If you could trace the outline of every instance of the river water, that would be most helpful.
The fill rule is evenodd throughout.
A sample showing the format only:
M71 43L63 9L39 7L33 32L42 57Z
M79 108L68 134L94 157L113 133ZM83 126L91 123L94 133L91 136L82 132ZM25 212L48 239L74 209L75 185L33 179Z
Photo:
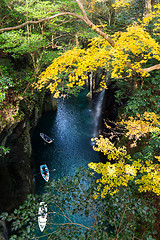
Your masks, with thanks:
M34 154L35 168L35 175L36 189L37 193L43 193L43 189L46 183L42 178L43 177L39 174L40 170L39 169L40 165L46 163L50 171L50 179L57 179L66 176L74 175L78 168L82 166L86 168L88 167L88 163L93 162L99 162L100 158L99 154L92 149L92 145L91 138L93 137L95 130L95 108L93 108L92 103L88 98L86 98L87 91L83 91L78 97L73 97L66 99L62 99L58 100L56 112L49 112L44 114L39 121L37 126L33 134L32 141L32 145ZM44 144L43 140L40 137L40 132L46 133L46 134L54 139L53 143L49 144Z

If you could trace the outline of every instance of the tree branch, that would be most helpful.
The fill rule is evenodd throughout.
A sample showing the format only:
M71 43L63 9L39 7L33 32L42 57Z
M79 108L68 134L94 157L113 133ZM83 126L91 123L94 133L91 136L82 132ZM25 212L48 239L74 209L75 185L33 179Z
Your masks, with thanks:
M114 47L115 45L114 41L108 36L104 33L98 28L89 20L85 11L82 4L79 0L76 0L77 3L83 15L83 16L78 15L70 12L65 12L56 14L52 16L35 21L27 21L24 23L17 26L13 27L4 28L0 29L0 33L4 31L14 30L19 29L29 24L37 24L46 21L50 21L50 20L60 16L69 15L70 15L76 18L80 19L86 23L89 27L101 36L108 41L111 46Z
M160 68L160 64L158 64L151 67L142 69L144 70L142 71L149 72L150 72L154 70L159 70Z
M0 33L4 31L7 31L19 29L27 25L28 24L36 24L46 21L50 21L50 20L60 16L69 15L71 15L72 16L80 19L83 20L83 17L73 13L69 12L62 12L64 13L59 13L49 17L45 18L35 21L26 21L25 23L18 25L14 27L8 27L0 29Z
M52 16L35 21L28 21L24 23L14 27L9 27L0 29L0 33L4 31L7 31L19 29L25 26L26 25L31 24L35 24L40 23L46 21L50 21L50 20L60 16L69 15L82 20L84 22L94 31L104 38L106 40L107 40L110 45L114 48L115 46L115 42L95 25L88 19L86 12L83 6L83 5L80 0L76 0L77 3L81 11L83 16L78 15L71 12L65 12L56 14ZM158 64L151 67L142 69L141 68L141 72L149 72L151 71L160 69L160 64ZM127 67L135 71L137 70L133 68L130 63L126 63L126 67Z
M84 9L83 5L80 0L76 0L77 3L83 15L83 19L82 19L90 28L101 36L108 41L111 46L114 47L115 47L115 44L113 40L103 32L91 22L88 18L85 10Z
M84 18L87 19L88 19L88 17L85 10L84 9L83 5L80 0L76 0L77 3L82 13Z
M134 72L135 70L135 72L139 70L141 73L144 72L150 72L154 70L159 70L160 68L160 64L155 65L147 68L141 69L133 67L132 66L130 63L126 62L126 67L133 70Z

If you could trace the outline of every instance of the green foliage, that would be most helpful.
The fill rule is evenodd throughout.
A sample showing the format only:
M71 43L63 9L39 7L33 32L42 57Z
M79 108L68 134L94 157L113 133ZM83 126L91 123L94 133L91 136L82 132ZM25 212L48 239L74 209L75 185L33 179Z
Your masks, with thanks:
M41 59L40 60L41 67L44 68L48 66L53 60L55 58L59 56L60 52L61 51L46 51L48 50L44 51L44 52Z
M52 14L56 12L57 6L53 2L49 1L30 0L26 2L27 1L22 0L18 1L14 0L14 10L22 14L26 15L28 16L26 16L28 20L33 19L39 19L44 18L50 16L50 15L52 11Z
M2 32L0 35L0 49L7 53L11 54L11 56L18 59L22 56L30 55L30 61L29 65L33 68L33 75L36 76L41 70L41 68L46 67L56 56L55 51L53 50L63 51L67 48L71 48L76 41L75 34L83 36L83 30L85 25L78 22L74 22L71 17L67 16L51 19L50 21L41 23L36 25L27 26L19 30L6 32ZM77 3L74 1L67 1L65 0L60 2L54 1L38 1L40 0L28 1L21 0L19 1L15 0L13 1L4 1L4 6L2 3L2 8L7 6L10 9L12 9L12 14L18 21L13 25L18 25L28 20L37 20L54 15L61 11L76 11L80 12Z
M155 209L152 205L152 200L148 201L139 194L137 196L137 190L130 186L127 189L123 188L120 193L113 196L107 195L105 199L98 198L96 199L92 196L97 192L96 185L96 178L92 176L90 172L82 168L73 176L62 179L57 181L53 180L47 186L42 196L35 196L29 195L23 206L21 206L11 214L3 213L0 218L11 223L12 235L10 239L41 239L45 235L46 239L52 239L56 240L63 239L83 239L88 240L92 239L96 240L103 239L111 240L114 238L125 240L126 239L130 239L134 236L137 237L140 235L139 230L142 224L144 229L143 236L145 240L154 233L153 228ZM40 201L44 201L48 205L47 225L42 235L38 235L38 222L37 224L39 203ZM80 221L80 218L76 218L76 216L89 217L85 224L84 220Z
M45 37L40 34L32 34L28 39L28 36L25 36L25 35L24 31L21 30L17 31L5 32L0 35L0 44L1 42L0 48L3 49L4 52L12 52L12 56L14 57L18 57L18 55L22 55L25 53L33 53L37 51L42 48L46 44L45 39Z
M0 66L1 75L0 78L0 105L2 104L1 102L5 100L6 95L7 91L9 88L14 86L14 84L12 78L8 76L7 69L7 68L1 65Z
M112 33L116 31L121 31L125 29L129 25L130 25L139 18L139 20L143 18L144 0L142 0L128 1L130 3L116 9L112 6L115 2L114 0L111 0L107 1L93 1L93 5L92 6L90 2L87 7L89 17L93 20L95 24L107 32L111 32ZM127 1L123 1L126 2L128 2Z
M16 11L13 11L13 5L14 5L13 1L7 0L1 0L1 5L0 12L1 24L0 22L1 27L5 27L9 25L11 26L15 26L16 23L17 25L17 20L18 22L21 18L21 21L24 21L24 17Z
M104 239L111 240L115 238L124 240L143 237L145 239L153 239L154 232L153 228L155 211L152 201L146 200L144 196L137 192L137 186L129 183L127 188L120 188L119 192L112 196L108 195L102 199L100 197L94 198L94 194L97 193L97 186L96 179L88 173L84 174L84 169L77 173L75 177L67 178L56 181L52 181L42 196L29 196L24 205L14 210L13 214L2 213L2 219L11 223L11 229L12 235L10 239L37 239L42 238L35 235L39 228L37 223L39 202L43 200L46 202L49 208L47 226L45 231L47 239L89 239L99 240ZM51 58L56 58L58 52L62 52L72 48L76 41L75 36L82 40L80 42L83 46L84 40L88 42L87 38L94 37L97 35L94 31L86 29L86 26L78 21L73 21L72 17L66 16L36 25L26 26L21 30L5 32L0 35L0 49L18 59L23 55L29 54L31 61L32 73L28 72L28 64L26 69L14 73L11 78L8 73L1 75L0 100L4 100L6 92L10 87L13 87L13 81L17 83L15 90L16 93L20 93L24 99L20 102L19 106L21 110L30 115L36 101L31 91L30 86L35 80L39 72L51 62ZM159 96L159 77L158 72L154 74L148 79L144 77L140 78L137 77L126 80L124 71L117 83L118 88L117 95L118 101L122 99L128 100L124 114L133 116L139 113L143 113L145 108L146 111L158 113L160 103ZM1 27L18 25L28 20L37 20L41 18L47 17L59 12L68 11L80 14L80 10L77 6L76 1L62 0L64 1L46 1L30 0L10 1L6 0L2 2L0 12L2 20ZM101 3L95 3L99 10L92 8L92 12L88 12L96 25L105 30L112 33L123 30L138 17L141 19L143 15L143 0L139 1L132 1L132 5L117 9L115 12L111 5L112 1L101 1ZM126 43L118 41L121 37L125 36L125 32L114 37L124 51L125 56L128 55L131 62L140 61L142 56L147 50L150 58L150 53L154 47L155 43L153 40L152 45L148 45L148 36L144 30L143 34L136 35L135 24L126 34ZM160 140L159 135L154 134L142 151L135 154L133 160L140 160L143 164L148 158L156 162L154 153L159 153ZM68 75L63 71L57 76L63 80L57 89L65 95L71 90L74 95L82 88L75 85L72 90L67 87ZM99 63L98 54L102 57L103 53L99 43L97 41L98 50L92 58L92 54L95 50L88 47L88 55L85 60L95 60ZM91 217L93 223L86 226L82 223L73 221L72 215ZM108 69L113 61L113 69L115 66L116 52L114 48L112 58L107 61L108 52L103 56L106 61L101 67ZM146 28L151 35L157 40L159 39L152 30L154 25L159 19L154 18ZM117 68L115 73L119 73L121 68L120 64L123 60L121 52L117 53ZM55 215L63 222L58 227L55 222ZM9 152L8 148L0 147L2 151L2 156ZM149 66L150 63L158 63L153 57L145 66ZM138 88L133 90L133 83L137 83ZM144 231L142 237L140 230L143 226ZM141 38L142 36L146 36L144 44ZM71 66L67 65L67 68L71 71L73 70ZM140 40L129 38L134 36ZM93 61L88 66L93 67ZM109 49L105 45L104 50ZM96 1L85 1L91 3ZM123 68L127 68L124 63ZM26 112L27 106L29 114ZM83 64L82 60L78 62ZM142 49L145 45L146 49ZM84 65L88 65L86 61Z
M157 113L159 113L157 106L160 106L160 100L158 96L159 95L153 95L153 90L151 89L145 90L141 89L134 92L134 93L129 99L127 103L127 105L125 109L125 113L126 111L127 115L130 115L135 116L137 113L142 114L144 111L144 109L149 112L150 111Z
M147 143L144 143L144 141L142 146L141 144L138 149L135 154L134 152L133 158L137 161L139 160L137 159L141 159L143 163L144 162L147 161L149 158L152 162L153 160L156 165L159 162L155 159L155 155L160 152L160 137L159 133L153 133ZM143 149L142 147L143 146Z
M10 148L8 147L0 146L0 156L3 156L10 152Z
M121 8L117 11L117 13L115 17L116 24L116 28L118 28L120 32L122 29L131 24L138 19L142 19L143 18L144 10L144 0L136 0L134 1L130 1L130 4L128 6Z
M159 73L157 70L154 75L153 73L150 78L144 78L143 81L137 77L137 82L139 86L139 88L135 89L133 89L133 84L131 80L129 86L128 83L129 82L120 80L120 81L115 84L117 85L119 90L116 91L116 95L117 101L118 102L121 100L127 100L127 103L124 109L124 114L127 114L127 116L136 116L136 114L143 114L144 110L148 111L149 112L154 112L159 115L160 101L159 94L160 84L159 77Z

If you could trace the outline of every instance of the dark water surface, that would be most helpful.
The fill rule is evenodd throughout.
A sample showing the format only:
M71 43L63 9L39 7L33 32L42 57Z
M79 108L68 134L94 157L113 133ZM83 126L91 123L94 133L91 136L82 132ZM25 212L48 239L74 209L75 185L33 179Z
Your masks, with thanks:
M93 137L95 124L94 119L95 119L91 101L85 97L87 92L83 91L78 97L72 97L68 99L62 100L64 99L58 100L57 108L57 112L49 112L43 115L39 121L33 135L32 142L33 149L34 155L34 159L36 167L35 171L36 189L37 193L43 193L43 189L46 183L42 178L39 173L39 169L40 165L46 163L50 171L50 179L57 179L66 176L74 175L77 169L82 166L86 168L88 167L88 163L93 162L99 162L100 160L99 154L92 149L91 137ZM44 144L43 140L40 137L40 132L46 133L46 134L54 139L53 143L49 144ZM55 169L55 171L51 170Z

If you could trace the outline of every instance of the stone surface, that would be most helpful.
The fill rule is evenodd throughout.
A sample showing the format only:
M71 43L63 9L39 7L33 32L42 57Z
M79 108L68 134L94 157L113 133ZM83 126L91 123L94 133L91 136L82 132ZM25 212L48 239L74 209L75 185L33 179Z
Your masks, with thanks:
M10 151L7 155L0 158L0 183L1 181L0 188L0 196L4 196L0 198L0 212L7 211L7 212L11 211L16 207L21 204L22 204L26 197L29 193L33 192L33 178L31 168L31 155L32 151L30 135L29 130L30 132L30 127L28 123L21 122L11 131L9 131L5 141L5 146L9 147Z
M0 240L8 240L9 239L8 234L8 232L6 224L4 221L0 221Z
M53 97L51 94L47 93L46 92L44 101L43 106L43 112L53 111L57 110L57 100L54 98Z
M34 192L34 186L32 170L32 161L31 157L32 153L31 137L31 133L34 128L37 124L39 118L44 111L52 111L57 109L57 104L56 100L51 95L47 93L45 97L41 94L37 97L41 98L38 101L39 103L33 110L29 117L28 114L28 110L26 110L26 114L24 120L18 123L11 126L7 126L0 135L0 146L10 147L10 152L5 155L0 157L0 182L1 180L0 189L0 213L5 212L3 211L9 212L23 203L27 195ZM46 101L49 104L46 108Z

